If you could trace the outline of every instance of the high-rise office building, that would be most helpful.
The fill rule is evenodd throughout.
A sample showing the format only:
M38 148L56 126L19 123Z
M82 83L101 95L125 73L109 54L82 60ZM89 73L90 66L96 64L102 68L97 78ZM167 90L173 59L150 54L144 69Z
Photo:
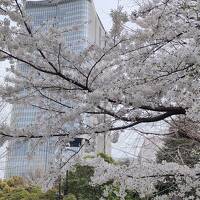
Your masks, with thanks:
M44 24L49 23L57 27L64 28L78 26L78 29L65 33L66 44L73 52L77 53L82 51L90 44L95 44L99 46L104 46L103 37L105 35L105 31L97 14L92 0L61 0L56 3L52 3L47 0L42 1L26 1L26 11L32 20L32 28L35 29L45 27ZM5 174L6 178L13 176L28 176L34 173L39 173L44 172L49 168L50 160L51 162L55 152L54 140L50 139L48 141L42 142L33 140L18 142L11 142L8 147L8 151ZM17 104L13 106L11 117L11 127L24 128L29 125L34 123L38 112L37 109L27 105ZM98 144L97 151L103 151L110 152L110 146L105 147L105 136L101 136L96 139ZM81 143L81 139L77 139L70 144L76 149ZM22 71L26 71L26 65L19 65L19 67Z

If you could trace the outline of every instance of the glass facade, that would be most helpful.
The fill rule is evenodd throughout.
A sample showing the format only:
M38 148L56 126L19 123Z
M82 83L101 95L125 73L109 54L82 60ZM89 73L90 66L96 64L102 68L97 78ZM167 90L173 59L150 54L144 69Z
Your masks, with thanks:
M78 30L67 32L65 35L66 39L66 43L70 48L72 50L77 52L83 50L86 46L86 42L81 42L80 44L79 40L84 39L86 39L87 35L87 25L84 23L87 21L88 11L89 2L86 0L75 0L71 1L64 1L60 3L56 4L50 4L47 2L42 2L28 3L28 12L29 14L32 18L33 23L32 25L36 28L45 25L44 27L49 24L54 25L58 27L69 27L69 28L75 25L78 26Z
M83 50L90 43L97 43L97 45L101 45L101 38L96 39L98 35L100 38L104 30L95 11L92 1L86 0L63 0L58 3L50 3L47 1L31 1L26 3L26 10L32 21L32 28L35 30L46 27L50 24L62 28L69 28L74 25L78 26L78 29L71 31L65 33L66 45L73 51L77 53ZM5 175L6 178L13 176L29 176L37 171L42 173L47 170L55 152L55 142L51 139L46 140L48 141L42 142L34 139L34 140L14 142L9 142ZM30 125L35 123L37 115L39 111L35 108L28 105L16 104L18 105L13 105L11 120L11 126L22 129ZM71 143L71 152L81 145L81 142L78 138L76 141ZM19 64L19 68L26 74L28 69L27 69L26 65ZM26 94L25 90L22 95ZM88 21L93 20L92 23Z

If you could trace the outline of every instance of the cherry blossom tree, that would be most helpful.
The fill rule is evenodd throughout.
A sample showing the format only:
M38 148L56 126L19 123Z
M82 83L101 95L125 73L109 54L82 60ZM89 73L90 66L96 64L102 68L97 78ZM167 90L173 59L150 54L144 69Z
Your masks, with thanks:
M25 129L21 130L3 126L1 130L1 137L5 140L21 138L37 138L58 137L62 139L74 138L78 135L87 134L92 138L96 135L103 133L115 135L125 130L130 129L139 124L144 124L165 120L171 117L182 116L192 120L198 128L197 134L199 134L200 104L200 61L199 57L200 51L200 20L199 16L200 4L199 0L151 0L144 3L136 10L132 10L130 14L126 13L121 6L112 11L113 26L109 34L105 36L106 45L103 49L94 44L89 46L82 53L75 54L66 46L63 34L79 27L59 28L48 25L44 25L36 31L32 28L30 17L25 12L25 1L13 0L0 0L0 57L10 59L10 65L9 70L11 75L6 78L7 86L0 89L1 98L10 103L28 104L40 110L41 114L36 122ZM154 183L160 178L173 175L178 179L183 176L188 178L187 182L198 188L199 174L199 166L192 169L174 164L169 165L147 166L142 167L134 166L125 169L107 166L101 164L99 168L102 173L101 180L116 179L121 183L121 199L125 198L124 188L133 186L138 191L143 190L140 194L148 194L155 190ZM71 130L65 128L65 123L74 124L79 124ZM180 184L179 190L182 195L186 189ZM135 175L134 170L140 170ZM195 195L200 195L198 190ZM23 70L17 66L23 66Z

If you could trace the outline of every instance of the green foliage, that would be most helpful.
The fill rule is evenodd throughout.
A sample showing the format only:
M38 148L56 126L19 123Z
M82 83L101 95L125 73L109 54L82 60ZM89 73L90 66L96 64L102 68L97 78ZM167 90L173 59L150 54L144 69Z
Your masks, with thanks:
M94 172L93 168L91 167L85 166L81 166L77 165L75 169L75 171L72 171L68 173L67 188L68 186L68 193L70 193L75 195L77 199L87 200L91 199L100 199L102 190L101 189L100 187L94 187L90 186L90 179ZM66 181L64 181L63 187L67 187L66 186ZM64 191L65 188L63 188Z
M105 199L110 200L121 200L120 197L119 197L116 195L119 191L119 185L113 185L110 183L111 184L107 184L104 186L110 187L110 192L107 198ZM127 195L126 194L125 200L141 200L139 197L136 192L130 191L126 191ZM104 188L105 190L105 187Z
M104 161L111 164L115 164L115 160L110 156L104 153L100 153L97 155L104 159Z
M187 124L187 120L183 127L181 124L183 123L180 119L176 122L178 125L177 130L178 128L177 134L172 137L171 136L167 136L164 140L164 145L161 150L160 149L157 153L157 162L160 163L164 161L169 162L175 162L181 165L186 165L190 167L192 167L196 164L200 162L200 142L192 138L192 134L189 133L188 130L184 130L184 128ZM156 187L159 192L160 195L165 194L176 191L178 190L177 183L174 177L166 177L165 181L163 182L159 182ZM195 190L194 188L190 191L188 191L188 196L192 195L195 196ZM183 178L182 182L184 183L185 180ZM173 128L172 126L171 129Z
M56 192L57 192L56 189L50 189L52 190L48 190L46 193L42 193L40 196L40 199L43 200L55 200Z
M162 150L158 151L157 154L157 162L160 163L165 160L165 161L170 162L176 162L180 164L184 164L190 166L188 167L192 167L199 162L200 162L200 143L191 139L182 137L178 135L177 135L173 137L169 137L165 138L164 143Z
M63 200L76 200L78 199L74 196L76 195L70 194L66 196L66 198L65 196Z
M157 185L156 186L157 192L158 190L159 195L164 195L164 194L166 195L177 190L177 185L175 179L171 177L166 177L165 181L163 182L159 181Z
M55 192L57 191L50 190L47 192L46 193L42 192L41 188L33 186L28 185L22 178L18 177L13 177L7 180L0 180L0 200L55 200Z
M99 185L95 186L90 185L91 179L94 173L94 168L87 166L83 166L77 165L73 171L66 173L66 178L62 181L61 188L63 200L99 200L102 196L103 192L107 186L111 188L109 195L108 194L107 200L121 200L115 195L119 190L118 186L114 186L112 182L109 182L103 185ZM56 200L58 196L58 188L55 188L46 192L44 192L38 187L30 185L21 178L17 177L12 178L7 180L0 180L0 200ZM135 192L127 191L127 195L126 200L139 200ZM102 157L105 161L109 163L116 164L114 160L109 156L102 153L97 156Z
M13 177L9 179L6 181L6 182L9 187L20 187L18 186L22 187L26 185L26 182L20 177Z
M177 118L174 122L173 120L170 129L169 127L170 132L173 132L177 134L170 135L164 138L164 144L163 148L159 151L157 153L157 162L160 163L163 161L170 162L176 162L181 165L186 165L190 167L192 167L196 164L200 162L200 143L198 135L198 127L196 127L194 122L186 118Z
M102 196L104 190L105 190L106 186L110 186L110 188L112 188L107 200L120 200L116 195L116 193L119 189L119 187L115 186L112 185L112 182L109 182L103 185L92 186L90 185L91 177L92 177L94 173L94 169L91 167L87 166L83 166L77 165L74 171L70 171L67 176L62 185L62 191L67 191L67 193L72 194L79 200L99 200ZM127 191L128 196L127 194L126 200L139 200L139 199L135 192ZM98 155L98 156L102 157L106 162L116 164L114 160L109 156L105 154L102 153Z

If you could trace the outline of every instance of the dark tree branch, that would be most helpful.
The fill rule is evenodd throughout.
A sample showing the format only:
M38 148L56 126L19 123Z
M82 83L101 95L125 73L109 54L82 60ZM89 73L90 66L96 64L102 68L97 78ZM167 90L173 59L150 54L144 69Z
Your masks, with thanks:
M141 123L145 123L159 121L174 115L181 115L181 114L185 115L187 110L180 107L155 107L155 108L148 106L143 106L139 108L144 110L160 112L166 112L163 114L151 117L143 118L134 118L134 119L126 117L120 116L117 115L117 114L106 109L101 107L102 106L98 106L98 110L99 109L103 111L98 113L101 114L105 114L113 117L119 120L125 121L127 122L131 122L135 121Z
M109 129L109 131L122 130L133 127L133 126L144 123L148 123L157 122L165 119L172 116L177 115L185 115L186 113L185 109L184 111L180 110L182 111L177 110L177 111L166 112L166 113L152 117L142 118L136 118L135 122L132 123L125 126L116 127Z
M38 89L37 88L37 87L32 86L36 89L37 93L38 91L40 95L48 100L60 105L67 108L72 109L73 107L67 105L57 100L47 96L44 94Z
M83 90L87 90L89 92L93 92L90 89L78 82L74 80L69 78L69 77L64 76L62 73L58 72L54 72L42 69L43 68L37 67L33 64L21 58L17 57L14 55L12 55L12 54L1 49L0 48L0 52L1 52L14 59L21 62L26 64L30 66L38 71L48 74L49 74L61 77L62 78L70 83L71 83L83 89Z
M22 10L18 2L18 0L15 0L15 2L17 6L17 8L18 8L20 13L23 19L24 17L24 15ZM26 28L29 34L32 36L32 32L30 27L28 25L25 20L23 21Z
M186 109L185 109L181 107L168 107L160 106L156 107L146 106L141 106L140 109L152 111L161 112L175 112L179 113L184 114L186 113Z
M91 68L87 76L86 83L86 87L90 86L89 85L89 79L92 72L94 70L98 63L100 63L105 56L112 50L120 44L123 40L121 40L113 46L105 52L101 55L103 56L100 56L100 57L94 64Z
M1 131L0 134L2 136L10 138L24 138L35 139L44 138L47 136L41 135L28 135L30 136L26 135L20 135L16 136L4 133ZM69 135L70 134L52 134L48 135L48 137L65 137Z
M46 108L38 105L37 105L32 104L30 105L34 107L42 110L54 112L62 114L66 113L63 111L61 111L53 109Z
M176 111L170 111L172 112L165 113L154 117L144 118L139 118L134 122L124 126L114 127L107 130L101 131L97 131L95 132L96 134L103 133L111 131L125 130L126 129L131 128L139 124L144 123L148 123L160 121L165 119L174 115L178 115L185 114L185 112L179 112L181 111L174 112ZM24 135L20 135L15 138L17 138L43 138L47 136L39 135L34 135L28 136ZM49 135L49 137L64 137L69 135L67 134L52 134L54 135ZM4 132L0 132L0 135L7 137L14 138L16 137L15 136L3 133Z
M85 86L78 82L74 80L69 78L69 77L64 76L59 70L59 73L57 69L52 62L48 61L48 60L44 54L41 49L37 48L37 49L44 60L46 60L49 65L55 70L55 74L54 72L53 74L57 75L71 83L75 84L76 85L85 90L89 90L87 91L91 92L87 86L87 85ZM28 32L31 36L32 38L33 36L31 29L28 25L24 19L24 24ZM23 19L24 17L24 16L21 8L18 2L18 0L15 0L17 6L19 10L22 17ZM37 69L38 71L38 68L34 68Z
M0 6L0 10L6 13L7 11L1 7Z

